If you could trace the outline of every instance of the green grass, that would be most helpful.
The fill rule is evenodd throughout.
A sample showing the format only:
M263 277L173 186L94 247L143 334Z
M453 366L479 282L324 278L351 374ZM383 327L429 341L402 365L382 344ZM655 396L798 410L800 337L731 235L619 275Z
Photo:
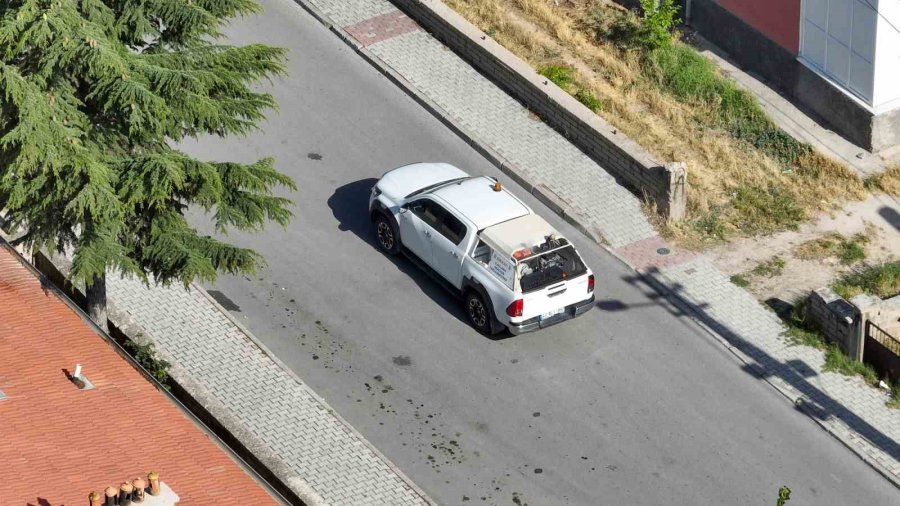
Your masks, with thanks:
M855 360L847 355L836 345L831 344L826 349L824 370L839 373L848 376L860 375L869 385L878 385L878 376L876 372L870 365Z
M647 52L644 59L644 66L651 80L683 103L711 106L716 112L715 122L733 137L745 141L788 166L796 164L799 157L812 151L812 147L798 141L777 127L768 117L751 94L741 89L730 80L719 75L716 65L686 44L676 43Z
M791 344L796 345L803 345L823 350L827 348L828 344L820 331L805 318L805 306L808 300L808 297L797 300L794 304L791 313L783 319L788 328L787 335Z
M805 213L798 205L794 198L776 188L763 188L746 185L736 188L732 201L732 205L739 213L734 222L744 233L753 234L769 233L786 229L794 231L805 218Z
M543 67L538 70L538 73L557 85L562 89L568 91L572 87L575 82L573 71L570 67L559 65L549 65Z
M890 398L886 404L888 408L895 409L900 409L900 381L899 381L891 385L891 391Z
M866 253L863 245L864 243L853 241L849 241L842 244L839 255L841 262L846 265L849 265L865 259Z
M597 113L603 109L603 102L599 99L590 91L582 88L574 95L577 100L593 112Z
M774 256L768 260L760 263L751 271L751 274L762 277L776 277L781 275L785 266L785 260L778 256Z
M832 288L836 293L847 299L863 293L877 296L884 299L900 294L900 261L884 263L880 265L870 266L846 276L833 283Z
M690 226L704 237L708 237L717 240L725 240L727 235L726 227L722 215L722 209L718 206L713 206L709 212L690 222Z
M578 90L573 94L574 98L587 107L593 112L597 113L603 109L603 102L598 98L589 90L579 85L572 68L562 65L548 65L538 69L539 74L545 77L563 90L572 94L575 87Z
M866 252L865 247L870 241L866 234L860 233L848 238L837 233L830 233L818 238L801 244L794 249L794 253L798 258L806 260L813 260L829 258L837 258L845 265L850 265L866 259Z
M750 285L750 281L745 277L741 275L737 274L730 277L730 281L737 286L742 288L746 288Z

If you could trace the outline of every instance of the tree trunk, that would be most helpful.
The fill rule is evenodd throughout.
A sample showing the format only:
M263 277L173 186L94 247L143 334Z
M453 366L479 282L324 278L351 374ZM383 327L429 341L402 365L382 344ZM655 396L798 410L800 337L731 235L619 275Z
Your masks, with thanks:
M108 332L107 317L107 311L106 280L105 275L100 275L86 285L86 303L88 315L101 329Z

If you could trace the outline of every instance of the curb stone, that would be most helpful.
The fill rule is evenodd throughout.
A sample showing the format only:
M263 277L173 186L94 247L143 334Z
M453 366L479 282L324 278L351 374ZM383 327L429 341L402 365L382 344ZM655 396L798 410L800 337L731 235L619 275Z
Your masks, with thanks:
M379 458L395 473L418 495L430 506L438 506L431 498L408 477L390 460L384 455L348 422L342 417L320 396L305 384L301 378L289 367L285 364L248 329L215 300L204 288L192 282L191 288L201 294L204 298L233 324L270 359L280 368L284 371L313 398L325 408L343 427L345 431L356 436L363 444ZM298 475L288 480L292 485L296 482L316 494ZM319 503L310 503L309 506L318 506ZM322 500L321 506L328 505Z
M593 230L588 221L572 210L570 205L556 198L554 194L530 183L517 166L469 131L465 126L454 120L446 110L436 104L384 61L359 43L340 27L336 25L309 0L292 0L309 13L318 21L335 34L371 65L491 163L574 227L635 273L656 291L675 303L690 316L693 321L722 345L734 356L821 427L894 485L900 489L900 476L896 476L857 446L844 434L817 417L811 409L805 406L802 395L789 385L776 382L770 374L752 359L730 343L726 338L702 322L701 316L683 296L671 290L663 283L642 269L638 269L613 250L602 236Z
M818 416L816 410L808 405L808 398L792 387L784 382L778 381L753 359L738 348L732 345L729 340L705 324L702 320L701 316L693 307L691 303L676 292L668 288L665 284L655 277L640 269L636 269L608 247L601 245L615 258L634 271L645 281L659 293L675 303L681 309L691 316L691 320L712 337L728 351L741 363L753 370L757 377L771 386L774 390L782 395L797 409L804 414L835 439L859 457L864 462L898 488L900 488L900 478L859 448L849 437L848 431L834 427ZM661 273L658 277L665 277Z

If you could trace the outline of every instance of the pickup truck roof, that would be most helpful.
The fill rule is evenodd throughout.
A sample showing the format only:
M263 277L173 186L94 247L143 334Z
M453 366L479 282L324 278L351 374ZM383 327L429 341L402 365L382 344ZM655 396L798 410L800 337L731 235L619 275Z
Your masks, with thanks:
M439 187L430 193L471 221L480 230L530 214L531 210L521 201L503 188L499 191L494 190L495 180L483 176L470 178Z
M561 237L557 231L541 217L535 214L529 214L485 228L480 235L480 239L497 252L512 257L514 252L524 248L529 249L534 246L545 242L547 236L552 234Z

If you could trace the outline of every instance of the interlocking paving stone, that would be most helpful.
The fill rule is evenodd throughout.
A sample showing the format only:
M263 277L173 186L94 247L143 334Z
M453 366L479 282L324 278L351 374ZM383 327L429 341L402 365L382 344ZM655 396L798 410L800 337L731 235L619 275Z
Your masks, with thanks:
M389 2L382 0L313 0L308 2L318 8L330 21L333 24L340 27L344 27L358 23L395 10L397 9Z
M109 276L108 283L109 300L117 309L126 311L163 353L189 374L192 380L204 385L228 411L242 422L331 505L419 505L428 504L383 460L331 413L330 408L261 350L249 337L202 294L180 288L146 287L138 280Z
M405 15L399 11L393 11L344 28L350 35L365 46L371 45L408 32L419 30L418 25Z

